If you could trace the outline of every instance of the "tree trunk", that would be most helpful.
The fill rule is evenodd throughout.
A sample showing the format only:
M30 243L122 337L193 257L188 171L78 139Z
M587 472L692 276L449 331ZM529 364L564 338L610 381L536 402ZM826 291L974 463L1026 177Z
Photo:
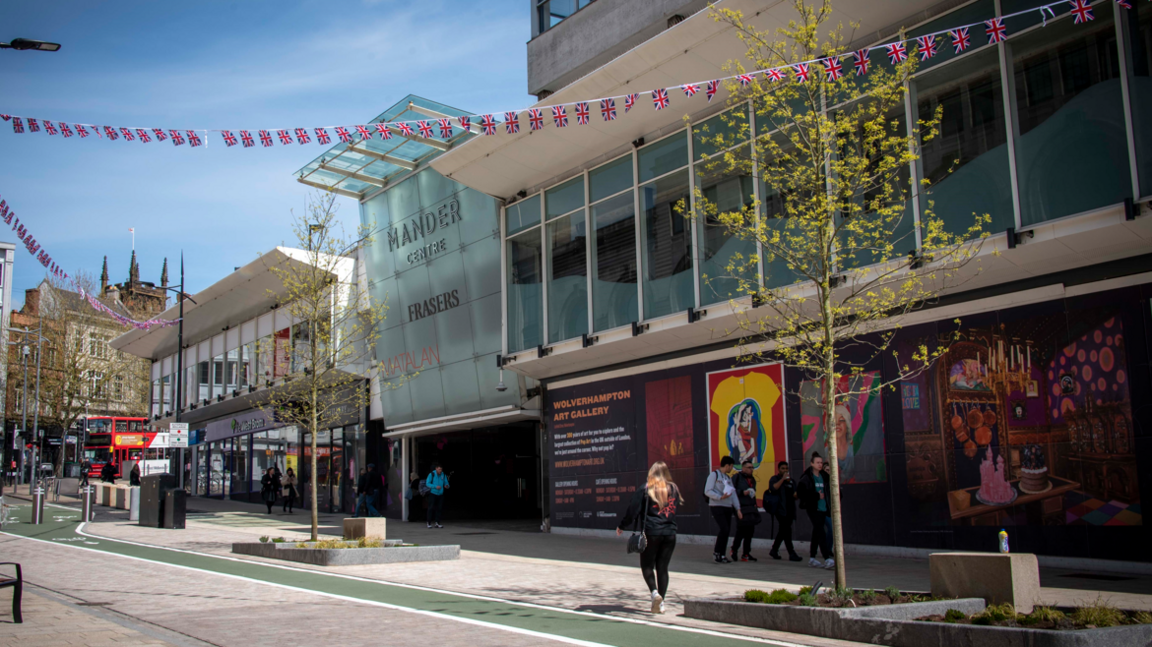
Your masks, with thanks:
M838 448L833 424L836 404L834 325L831 306L831 286L822 293L821 309L824 327L824 367L823 420L825 437L828 441L829 481L826 494L833 533L832 541L835 566L835 579L837 587L847 587L846 570L844 559L843 532L841 521L839 482Z
M311 500L311 541L318 541L318 503L317 498L318 494L317 477L317 417L314 405L312 409L311 434L310 480ZM313 406L315 403L315 387L313 384L311 396L312 394Z

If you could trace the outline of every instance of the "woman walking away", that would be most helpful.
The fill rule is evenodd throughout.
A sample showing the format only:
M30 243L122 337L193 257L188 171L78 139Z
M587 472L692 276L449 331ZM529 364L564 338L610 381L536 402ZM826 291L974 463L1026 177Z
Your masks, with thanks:
M635 522L642 518L647 545L640 555L642 574L651 593L652 614L664 614L669 578L669 565L676 543L677 526L675 521L676 509L680 502L680 492L672 480L669 469L664 462L658 461L652 465L649 471L646 487L637 492L633 497L616 532L619 537L623 532L623 528L632 527Z
M297 480L293 468L288 467L283 482L283 490L284 494L283 511L289 513L293 512L294 501L297 494L296 490Z
M261 479L261 500L267 505L267 513L271 514L273 506L275 502L277 494L276 481L274 477L272 468L268 468L265 472Z

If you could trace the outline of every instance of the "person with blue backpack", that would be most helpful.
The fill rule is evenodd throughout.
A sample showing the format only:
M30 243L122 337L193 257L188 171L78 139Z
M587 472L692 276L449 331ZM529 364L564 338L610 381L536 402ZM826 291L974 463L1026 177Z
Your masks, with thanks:
M434 463L433 470L424 481L424 487L421 493L425 495L428 501L427 510L427 528L443 528L441 521L444 491L450 487L448 475L445 475L441 465Z

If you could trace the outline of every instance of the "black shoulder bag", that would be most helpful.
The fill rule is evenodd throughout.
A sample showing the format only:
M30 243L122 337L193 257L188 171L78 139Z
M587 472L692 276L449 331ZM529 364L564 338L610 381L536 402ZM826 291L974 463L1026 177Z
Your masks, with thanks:
M646 492L642 500L643 515L637 517L634 523L633 532L628 541L627 548L627 554L641 553L647 548L647 540L645 530L648 498Z

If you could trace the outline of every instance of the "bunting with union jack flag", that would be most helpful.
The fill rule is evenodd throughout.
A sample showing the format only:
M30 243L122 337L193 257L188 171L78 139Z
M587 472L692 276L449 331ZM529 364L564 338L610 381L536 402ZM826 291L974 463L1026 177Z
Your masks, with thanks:
M419 120L421 121L417 121L417 126L420 132L421 137L426 138L431 138L433 134L433 128L431 124L423 120Z
M635 104L638 97L638 93L632 93L625 96L625 113L628 113Z
M185 142L183 137L178 130L169 130L169 136L172 141L174 146L179 146L184 144Z
M719 84L719 80L713 80L708 82L707 81L705 93L706 91L707 101L710 103L713 98L716 94L718 90Z
M518 134L520 129L518 118L518 113L514 111L507 111L504 116L506 129L507 134Z
M222 133L226 146L229 147L235 146L237 143L237 139L234 134L226 130L221 132Z
M568 116L564 107L565 106L553 106L552 111L555 126L559 128L567 127L568 123Z
M342 143L351 143L351 136L345 127L339 126L335 128L336 134Z
M244 130L240 131L241 141L244 148L254 147L254 140L252 136L249 131Z
M278 137L283 145L288 145L294 142L293 141L290 132L287 130L281 130L283 129L277 131Z
M615 120L617 116L615 101L611 98L607 98L600 101L600 108L603 120L606 122Z
M295 130L296 138L299 144L303 145L309 143L311 140L308 134L306 129L302 128L296 128Z
M376 126L377 131L380 135L382 140L389 140L392 138L392 134L386 123L377 123Z
M867 74L870 62L869 54L869 50L865 48L857 51L854 54L855 61L854 64L857 76L863 76Z
M62 134L65 138L70 138L73 134L73 132L67 123L59 122L59 127Z
M587 125L589 122L590 112L588 102L578 102L575 108L575 112L577 119L579 125Z
M366 125L356 125L355 128L360 137L364 140L372 140L372 133Z
M263 147L269 147L273 146L273 140L270 131L266 130L261 130L258 133Z
M197 131L189 130L187 133L189 143L191 147L196 147L202 145L202 141Z
M45 130L49 135L54 135L59 134L55 126L52 122L48 120L44 120L44 124Z
M651 92L655 110L659 111L669 106L670 100L667 91L664 89L658 89Z
M146 129L141 128L137 128L136 132L138 139L143 143L148 143L152 140Z
M496 129L497 123L492 114L484 114L481 119L481 124L482 134L486 136L491 136L496 134Z
M325 128L322 127L318 127L313 130L317 139L318 143L328 145L331 141L331 137Z
M130 129L125 127L119 129L121 134L126 141L134 141L134 137Z
M543 116L540 109L533 108L529 110L529 120L530 130L533 131L539 130L543 128Z
M457 118L461 129L466 132L471 131L471 125L469 116L462 116Z
M153 128L153 133L159 143L161 141L166 141L167 137L163 129Z
M444 139L451 139L453 136L453 128L450 118L438 118L438 123L441 133L441 137Z
M414 132L412 128L408 124L403 122L396 123L396 125L400 132L404 136L409 137L413 136Z

